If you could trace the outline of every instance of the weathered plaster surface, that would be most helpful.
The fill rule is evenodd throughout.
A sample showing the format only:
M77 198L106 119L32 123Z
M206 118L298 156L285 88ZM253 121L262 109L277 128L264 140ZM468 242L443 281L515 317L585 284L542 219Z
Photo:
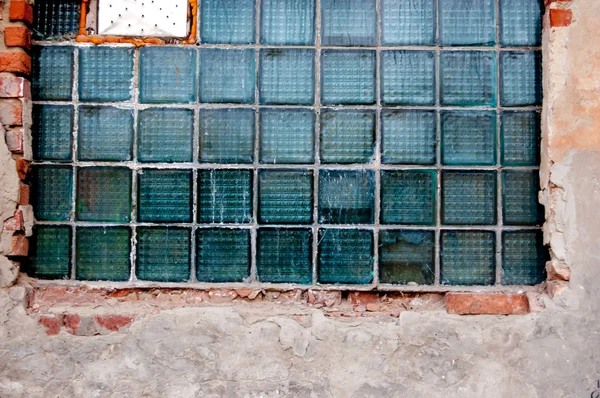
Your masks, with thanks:
M4 223L4 221L13 216L17 208L17 204L19 188L19 180L16 168L16 163L11 154L4 139L0 139L0 223ZM9 254L12 244L12 233L3 231L0 235L0 287L9 286L14 282L18 275L19 270L17 265L1 254ZM5 129L0 125L0 137L5 137Z

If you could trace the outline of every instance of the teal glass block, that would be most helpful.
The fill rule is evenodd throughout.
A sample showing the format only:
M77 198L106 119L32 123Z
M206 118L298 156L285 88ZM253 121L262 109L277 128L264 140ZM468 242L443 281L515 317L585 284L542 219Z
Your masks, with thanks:
M205 229L198 229L196 233L196 242L197 246L196 253L196 280L203 282L241 282L247 279L250 274L250 230L246 229L228 229L209 228Z
M310 284L312 280L312 233L310 229L286 229L262 228L258 230L257 244L258 248L257 253L257 275L260 282L275 283L287 283Z
M47 160L70 161L71 157L74 111L72 106L56 105L42 105L34 104L32 111L32 138L33 156L35 160Z
M376 0L321 0L321 45L356 46L373 46L377 45L377 23Z
M326 105L353 104L375 104L376 100L375 93L375 52L366 50L362 51L347 51L323 50L321 56L321 104Z
M435 111L407 110L397 110L383 109L381 117L382 143L382 162L389 164L416 164L431 165L436 163L437 139L437 116Z
M258 174L259 191L258 218L260 223L271 224L306 224L312 222L313 204L313 173L309 170L260 170Z
M133 110L110 107L79 106L78 131L78 144L77 151L79 160L127 161L132 159L132 155L134 128Z
M496 106L496 56L494 51L442 51L441 56L441 65L440 69L441 79L441 105L472 106Z
M159 47L142 47L139 51L140 60L139 73L139 99L141 103L193 103L196 98L196 71L197 53L196 49L186 48L158 46Z
M376 116L374 111L369 111L325 110L321 112L320 131L320 154L321 162L326 163L368 163L372 161L375 143L375 135L376 125L375 120Z
M542 68L541 63L542 59L540 51L503 51L500 56L501 60L501 106L516 106L537 105L541 104L542 98Z
M70 274L71 262L71 226L34 226L34 231L30 253L30 268L28 273L30 276L42 279L68 279Z
M207 170L198 172L198 221L201 223L249 223L253 221L252 210L252 174L251 170Z
M130 169L122 167L89 167L78 169L77 178L77 202L76 209L78 221L85 221L129 222L131 217L131 173Z
M535 111L503 111L501 114L501 131L502 165L509 166L535 166L540 164L540 152L541 126L540 113Z
M72 168L65 166L34 166L32 169L32 192L31 199L36 219L40 221L69 221L72 211Z
M524 171L509 170L502 172L502 190L503 204L502 208L504 225L542 225L544 213L543 208L538 201L538 193L540 190L540 184L539 171Z
M238 50L232 49L200 49L200 101L207 103L254 103L255 89L255 51L251 49Z
M386 224L403 224L426 225L434 225L436 221L436 201L437 179L435 170L390 170L381 172L381 223Z
M255 111L252 109L216 109L212 110L207 109L200 111L200 161L208 163L252 163L254 159L255 121Z
M136 274L137 279L142 280L166 282L184 282L190 279L190 229L167 227L156 228L141 227L137 229Z
M133 68L134 64L133 60L134 48L96 47L81 47L79 50L79 99L83 101L109 102L126 101L131 100L134 89L133 84Z
M261 104L280 104L313 105L315 100L315 50L289 49L267 49L260 52L260 77L259 98Z
M328 284L368 284L373 281L374 273L373 234L370 230L348 229L319 229L318 260L318 282Z
M382 36L381 41L383 45L389 46L396 45L400 46L407 45L434 45L436 33L436 4L435 0L381 0L382 16Z
M414 51L399 50L395 51L382 51L381 70L382 74L381 87L381 100L383 105L435 105L436 99L435 66L435 56L433 51Z
M420 285L430 285L434 283L435 279L435 255L434 232L430 231L410 230L382 230L379 234L380 239L379 248L379 279L381 283L396 284L401 284L416 283Z
M159 108L151 108L140 110L138 114L138 138L137 153L138 161L145 162L191 162L193 158L194 112L189 109Z
M439 0L440 28L440 41L443 46L462 46L479 45L490 46L495 44L496 40L496 21L495 12L496 4L495 0Z
M545 264L548 259L548 253L543 244L543 235L541 231L505 231L502 235L503 248L502 249L502 285L535 285L543 282L546 278Z
M499 4L500 10L500 41L503 46L539 46L541 43L542 29L542 17L543 7L542 0L500 0Z
M442 145L441 149L442 163L446 165L496 165L496 113L492 111L441 111L441 131Z
M475 172L463 171L445 171L442 175L442 223L448 225L491 225L495 224L497 219L496 213L496 172L490 171L479 171Z
M73 47L59 46L33 46L31 51L32 71L31 79L32 87L32 95L34 100L71 100L72 96L74 57L74 51Z
M259 157L261 163L278 164L306 164L314 162L314 140L315 114L312 110L292 109L261 109L259 125L260 131L260 153Z
M201 22L201 42L206 43L233 44L250 44L255 42L255 0L202 0L200 8Z
M440 268L442 285L492 285L495 280L495 259L496 251L495 236L494 232L480 231L442 231L441 238L441 261Z
M145 169L138 174L138 220L141 222L192 222L192 190L193 183L192 172L188 170Z
M32 33L35 39L41 40L46 39L53 38L57 39L62 38L74 38L78 33L79 29L81 2L77 0L45 0L41 1L37 0L33 8L34 14L34 19L32 29Z
M261 44L280 45L313 45L315 34L315 0L289 0L285 1L277 0L261 0Z
M321 170L319 173L319 200L318 204L319 222L323 224L372 224L374 221L374 195L375 177L373 171L367 170Z
M94 228L78 228L76 232L76 279L81 280L88 280L125 281L129 280L130 270L131 230L127 227L96 227Z

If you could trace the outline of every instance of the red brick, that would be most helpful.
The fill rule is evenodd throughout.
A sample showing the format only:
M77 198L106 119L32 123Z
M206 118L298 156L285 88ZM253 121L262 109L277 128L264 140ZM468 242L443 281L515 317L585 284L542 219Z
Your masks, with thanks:
M64 317L64 324L65 326L71 334L77 335L80 323L80 316L77 314L66 314Z
M550 27L566 27L570 25L572 21L572 10L556 9L551 9L549 13L550 23Z
M567 290L568 290L569 286L568 282L564 281L548 281L546 287L546 291L548 295L552 298L553 298L560 295Z
M341 304L341 291L309 290L308 293L308 304L321 304L330 307L336 304Z
M24 230L24 226L23 215L21 210L17 210L14 216L4 221L3 230L8 231L22 231Z
M4 39L7 47L22 47L30 50L31 44L31 32L28 28L20 26L10 26L5 28Z
M23 234L16 234L12 236L12 244L11 251L8 256L23 257L28 256L29 248L29 239Z
M21 100L15 99L6 99L1 101L0 102L0 123L6 126L21 126L23 123L23 104Z
M16 160L16 166L18 175L21 180L25 180L27 179L30 167L30 162L22 158L20 158Z
M484 293L446 293L446 302L447 312L452 314L467 315L516 315L527 314L529 311L528 301L525 294Z
M13 128L6 131L6 141L8 149L13 153L22 154L24 150L23 129L21 128Z
M351 292L348 297L352 304L362 304L364 305L372 303L379 303L379 294L372 292L361 292L355 291L357 292Z
M11 75L4 75L0 77L0 98L24 98L31 99L31 86L29 80L24 78Z
M545 0L545 5L547 8L550 4L555 3L569 3L572 1L570 0Z
M25 75L29 75L31 71L31 59L29 55L23 52L4 52L0 53L0 72L8 72Z
M21 205L26 205L30 203L30 186L27 184L21 182L19 188L19 193L18 204Z
M63 323L63 319L62 315L52 314L45 314L40 317L38 322L46 328L46 335L55 335L59 334L61 327Z
M121 328L131 323L135 319L131 316L119 315L102 315L100 316L96 316L96 322L102 327L108 330L113 331L117 331Z
M27 24L31 25L33 22L33 9L31 5L26 1L17 1L13 0L10 5L9 16L10 21L21 21Z

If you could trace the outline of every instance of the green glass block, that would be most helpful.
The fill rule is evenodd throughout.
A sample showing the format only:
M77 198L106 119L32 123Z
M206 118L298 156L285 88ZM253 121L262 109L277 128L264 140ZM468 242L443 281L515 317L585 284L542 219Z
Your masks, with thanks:
M72 211L72 168L65 166L34 166L32 169L32 192L31 199L36 219L40 221L69 221Z
M198 221L201 223L249 223L253 221L252 210L252 174L250 170L207 170L198 172Z
M495 224L497 219L496 213L496 172L490 171L479 171L475 172L463 171L445 171L442 175L442 223L448 225L491 225Z
M312 233L310 229L286 229L262 228L258 230L257 244L258 248L257 253L257 275L260 282L275 283L289 283L310 284L312 280Z
M442 231L441 238L441 261L440 268L442 284L449 285L492 285L495 280L495 257L496 251L495 236L494 232L480 231Z
M416 164L431 165L436 163L437 133L437 117L435 111L410 110L397 110L383 109L381 117L382 141L382 162L389 164Z
M379 269L379 279L381 283L400 284L416 283L422 285L430 285L434 283L435 279L435 265L434 232L430 231L406 230L382 230L379 235L380 239L379 254L380 258Z
M250 273L250 231L246 229L230 229L209 228L205 229L198 229L196 233L197 241L196 257L197 261L196 280L203 282L241 282L248 278Z
M542 27L542 17L543 7L542 0L500 0L499 4L500 8L500 41L503 46L539 46L541 43Z
M37 0L33 8L34 16L32 31L34 38L40 40L52 38L74 38L78 33L79 29L81 2L77 0Z
M435 68L435 56L433 51L414 51L399 50L395 51L382 51L381 70L382 74L381 87L381 100L383 105L435 105L436 99Z
M282 45L314 45L315 0L290 0L286 1L274 0L261 0L261 44Z
M85 280L128 281L130 273L131 230L127 227L99 227L95 228L78 228L76 232L76 279L81 280Z
M374 260L373 249L373 236L371 231L354 229L319 229L318 261L318 282L328 284L368 284L373 281L374 273L373 264Z
M72 96L74 53L73 47L59 46L33 46L31 51L32 71L31 79L32 85L32 95L34 100L71 100Z
M200 161L208 163L252 163L254 158L255 124L255 111L251 109L216 109L212 110L206 109L201 111L200 116Z
M367 170L320 170L319 175L319 222L323 224L369 224L374 222L374 193L375 177L373 171Z
M78 133L78 144L77 151L79 160L127 161L132 159L133 138L134 126L133 110L110 107L103 107L79 106Z
M142 222L192 222L192 190L193 183L191 170L185 170L145 169L138 174L138 219Z
M72 139L73 129L73 118L74 112L72 106L54 105L40 105L34 104L32 111L32 143L34 160L50 160L67 161L71 160Z
M131 215L131 173L130 169L122 167L87 167L78 169L77 182L77 204L76 209L78 221L86 221L129 222Z
M504 225L540 225L543 223L544 215L543 207L538 203L538 193L540 190L540 184L539 171L519 171L511 170L502 172L502 190L503 204L502 208Z
M258 218L260 223L271 224L306 224L312 222L313 202L313 173L309 170L260 170L258 174L259 191Z
M446 105L469 106L496 106L496 56L494 51L442 51L441 56L441 104Z
M396 45L400 46L405 45L432 45L435 43L436 29L436 4L435 0L381 0L382 16L382 36L381 40L383 45Z
M496 21L495 12L496 4L495 0L439 0L440 28L440 41L443 46L458 46L481 45L490 46L495 44L496 40Z
M138 155L138 160L142 162L191 162L193 158L194 112L189 109L159 108L150 108L148 109L140 110L138 116L138 143L137 147Z
M351 46L373 46L377 45L377 23L376 0L321 0L321 45L328 45Z
M67 226L35 226L30 255L31 262L29 272L30 276L43 279L68 279L70 274L71 262L71 227Z
M375 93L375 52L366 50L362 51L349 51L323 50L321 56L321 103L325 105L354 104L375 104L376 100Z
M287 163L291 164L314 163L314 138L315 114L312 110L292 109L261 109L259 126L260 130L260 159L261 163L281 164Z
M250 49L239 50L231 49L200 49L200 101L207 103L254 103L255 89L255 51Z
M206 43L237 44L250 44L255 42L255 0L202 0L200 8L201 22L201 42Z
M98 102L105 101L109 102L126 101L131 100L134 89L133 84L133 69L134 63L133 59L134 49L130 48L98 47L83 47L79 49L79 99L82 101L94 101Z
M502 234L503 247L502 256L502 285L534 285L543 282L546 278L545 264L549 257L543 243L543 235L541 231L507 231Z
M287 49L267 49L260 52L260 79L259 96L261 104L280 104L313 105L315 100L315 85L314 81L315 71L315 50Z
M534 166L540 164L540 151L541 129L540 113L535 111L503 111L501 114L501 131L502 165L509 166Z
M137 229L136 273L137 279L142 280L166 282L183 282L188 280L190 276L190 229L169 227L161 228L153 228L141 227Z
M158 47L142 47L139 51L140 62L139 71L139 100L143 103L193 103L196 98L196 67L197 51L191 48L169 47L160 46Z
M493 111L441 111L441 121L442 139L441 146L442 163L446 165L496 165L496 113Z
M501 65L501 106L516 106L537 105L541 104L542 98L542 57L540 51L504 51L500 53Z
M375 143L375 135L376 125L375 120L376 116L374 111L369 111L325 110L321 112L320 156L323 163L367 163L372 161Z
M381 222L385 224L401 224L434 225L436 221L436 201L437 179L435 170L392 170L388 171L381 171Z

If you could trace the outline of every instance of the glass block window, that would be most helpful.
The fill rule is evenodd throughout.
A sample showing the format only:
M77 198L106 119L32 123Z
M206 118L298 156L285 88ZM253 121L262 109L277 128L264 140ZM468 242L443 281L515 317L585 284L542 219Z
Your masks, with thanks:
M540 148L542 0L198 0L199 41L193 45L177 45L81 44L68 40L76 32L79 10L70 0L36 2L35 33L38 39L32 50L33 140L32 197L36 219L30 273L37 278L136 283L274 285L450 290L457 286L534 285L544 280L546 255L542 241L543 208L538 204Z

